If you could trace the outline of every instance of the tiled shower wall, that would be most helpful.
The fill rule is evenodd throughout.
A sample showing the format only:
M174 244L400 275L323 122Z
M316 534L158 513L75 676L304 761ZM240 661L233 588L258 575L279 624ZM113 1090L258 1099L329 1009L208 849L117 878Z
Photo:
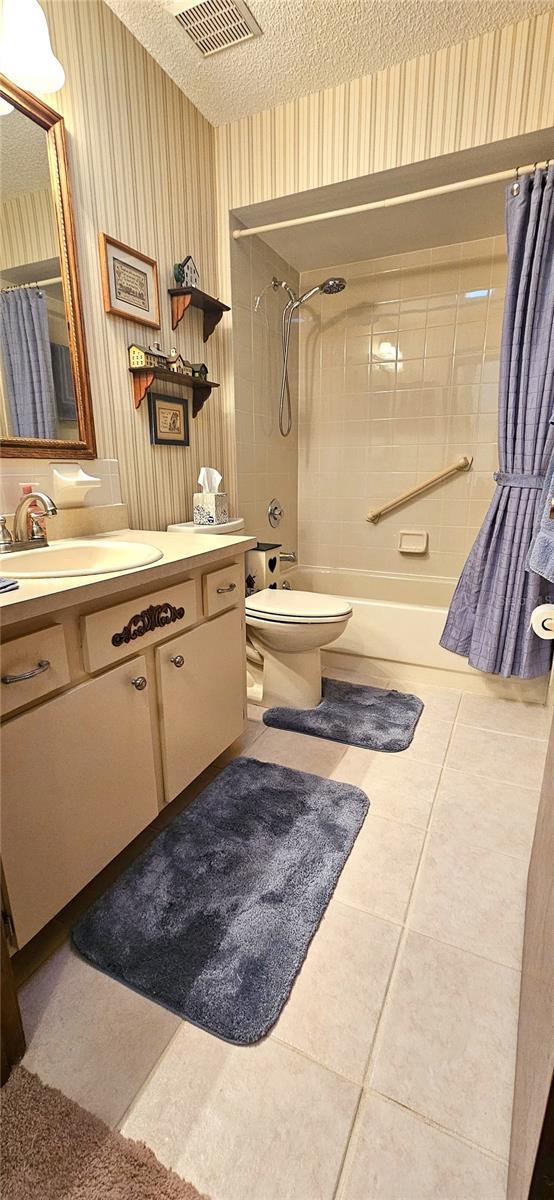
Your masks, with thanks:
M233 242L232 255L232 308L236 419L238 495L238 513L244 517L246 531L261 540L281 543L285 551L297 551L298 425L298 328L293 323L289 357L289 376L294 427L287 438L280 437L278 425L278 407L282 360L281 315L288 296L282 289L275 291L269 286L273 276L286 280L296 293L299 286L299 273L256 237ZM268 505L273 498L278 498L286 514L277 529L272 529L267 518ZM255 298L262 295L257 311Z
M299 555L304 564L365 570L457 577L476 535L494 487L492 472L497 466L497 409L500 342L506 271L505 238L498 237L310 271L301 275L302 292L325 275L344 275L349 285L337 296L320 296L301 309L299 393ZM473 469L450 479L372 525L366 521L367 513L465 454L473 455ZM425 556L406 555L397 550L400 530L427 530L430 548Z

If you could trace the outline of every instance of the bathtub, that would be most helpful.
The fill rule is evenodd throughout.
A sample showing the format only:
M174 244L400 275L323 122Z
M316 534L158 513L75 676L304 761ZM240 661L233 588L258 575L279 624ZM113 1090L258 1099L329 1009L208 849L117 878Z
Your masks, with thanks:
M349 570L298 566L282 577L289 580L292 587L347 597L352 604L353 614L345 633L327 650L441 669L472 672L465 659L443 649L439 644L455 584L454 580L437 577L425 578L408 575L391 575Z

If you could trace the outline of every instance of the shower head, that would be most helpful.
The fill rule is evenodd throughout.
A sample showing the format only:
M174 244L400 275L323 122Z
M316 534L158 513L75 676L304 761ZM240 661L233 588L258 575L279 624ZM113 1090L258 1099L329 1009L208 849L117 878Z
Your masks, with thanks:
M304 293L296 302L294 308L306 302L318 293L322 293L326 295L333 295L342 291L346 286L346 280L341 277L332 277L313 287Z
M319 290L326 295L336 294L342 291L346 286L346 281L343 277L328 278L321 286Z

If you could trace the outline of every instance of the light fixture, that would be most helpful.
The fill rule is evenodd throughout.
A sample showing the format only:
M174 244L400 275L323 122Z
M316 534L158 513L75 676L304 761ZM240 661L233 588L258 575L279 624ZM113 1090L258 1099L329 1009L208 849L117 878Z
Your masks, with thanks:
M3 0L3 19L0 43L0 70L13 82L30 91L46 94L58 91L64 85L65 75L62 65L53 53L45 14L37 0Z

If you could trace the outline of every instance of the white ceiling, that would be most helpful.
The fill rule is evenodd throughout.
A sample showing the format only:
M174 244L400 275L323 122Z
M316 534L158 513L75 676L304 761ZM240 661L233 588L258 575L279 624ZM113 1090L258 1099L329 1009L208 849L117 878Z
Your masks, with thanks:
M14 108L14 111L0 116L0 201L4 202L22 193L50 189L50 181L46 135L44 129Z
M504 203L506 183L500 182L410 203L406 205L297 226L261 235L268 245L299 271L330 267L382 256L487 237L504 231ZM545 160L554 154L552 129L443 157L234 210L234 214L246 227L254 227L307 214L329 211L430 188L457 180L474 178Z
M435 0L249 0L249 7L263 31L262 36L204 59L162 0L106 0L112 10L203 114L215 125L224 124L306 94L381 70L399 62L458 43L554 6L554 0Z

